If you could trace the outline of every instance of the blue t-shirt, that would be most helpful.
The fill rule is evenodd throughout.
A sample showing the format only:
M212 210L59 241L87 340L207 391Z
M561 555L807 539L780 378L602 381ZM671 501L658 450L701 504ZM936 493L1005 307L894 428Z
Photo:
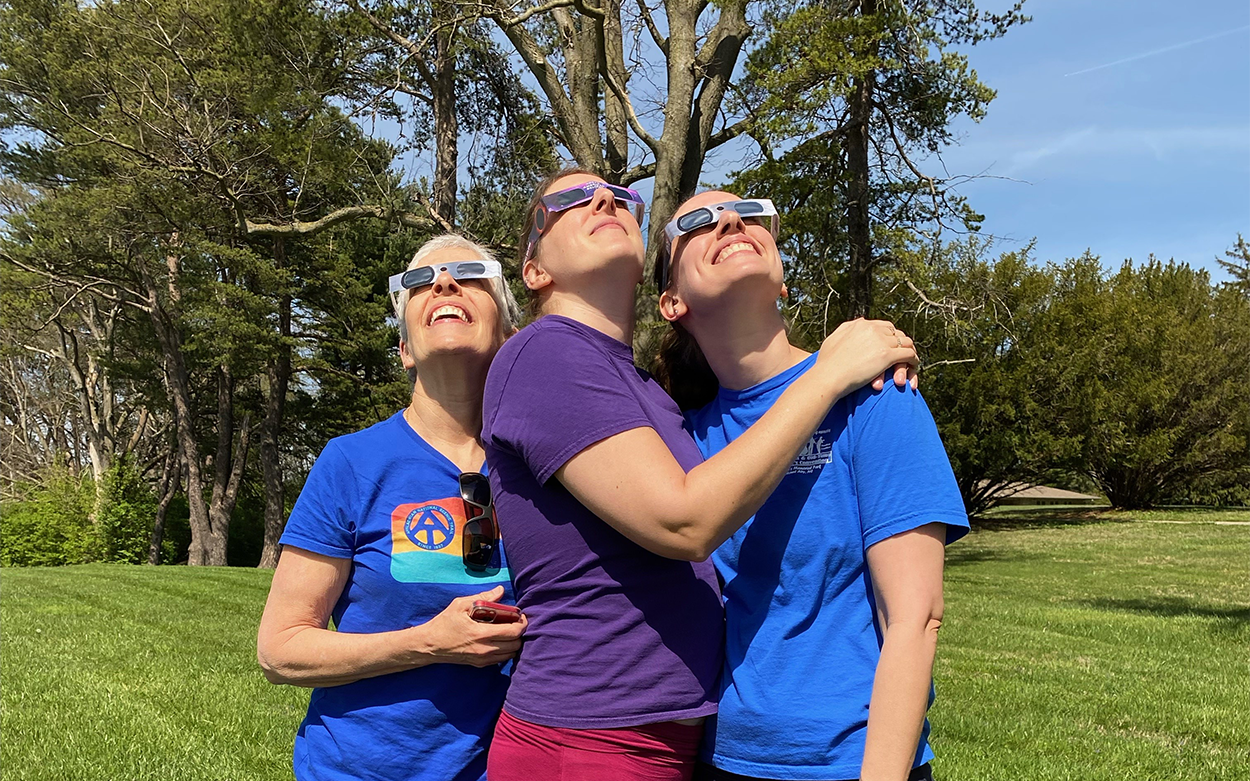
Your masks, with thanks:
M883 392L863 388L838 401L758 513L716 551L712 558L722 579L726 613L726 654L718 716L708 724L703 757L720 768L743 775L781 779L858 778L862 764L869 704L881 644L864 551L886 538L936 521L947 524L947 543L966 534L968 522L960 494L934 422L919 392L889 384ZM713 402L687 417L704 456L711 458L758 420L796 378L813 365L814 356L768 380L743 391L722 390ZM913 765L930 760L926 721Z
M331 440L314 464L279 542L323 555L353 560L349 580L331 614L339 632L372 633L397 630L427 622L447 607L451 600L505 585L505 601L512 601L509 571L500 549L498 564L483 574L467 569L462 562L462 532L466 517L458 481L460 470L413 430L400 413L363 431ZM308 711L294 742L294 771L297 779L361 779L427 781L478 781L485 778L487 744L506 693L508 677L501 665L484 668L452 664L436 664L312 691Z

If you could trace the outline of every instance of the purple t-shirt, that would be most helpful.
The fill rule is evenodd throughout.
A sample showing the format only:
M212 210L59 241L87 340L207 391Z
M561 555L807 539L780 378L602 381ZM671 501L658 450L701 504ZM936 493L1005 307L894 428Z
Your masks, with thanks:
M570 458L601 439L638 427L654 428L687 472L703 460L675 404L647 373L634 367L631 347L588 326L561 316L547 315L507 340L492 363L485 390L483 436L501 531L506 544L518 604L530 622L504 706L510 715L543 726L588 729L625 727L714 714L715 690L722 652L723 612L713 564L670 560L650 552L626 538L576 500L553 476Z

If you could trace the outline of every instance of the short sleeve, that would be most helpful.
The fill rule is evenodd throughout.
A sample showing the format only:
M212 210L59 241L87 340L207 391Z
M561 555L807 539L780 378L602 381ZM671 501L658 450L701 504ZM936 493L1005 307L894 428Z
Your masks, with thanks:
M865 549L889 537L935 522L946 523L948 544L965 535L970 527L961 495L934 420L920 393L907 386L899 387L887 382L887 388L875 392L869 387L857 391L851 418L852 467Z
M544 485L570 458L596 442L630 429L652 426L634 392L620 372L623 361L612 356L588 336L562 326L543 328L516 338L525 342L506 345L490 368L484 403L485 434L493 445L519 455L539 483Z
M291 513L280 541L282 545L300 548L322 555L338 558L352 558L355 551L355 498L357 494L354 473L349 462L336 442L331 441L317 458Z

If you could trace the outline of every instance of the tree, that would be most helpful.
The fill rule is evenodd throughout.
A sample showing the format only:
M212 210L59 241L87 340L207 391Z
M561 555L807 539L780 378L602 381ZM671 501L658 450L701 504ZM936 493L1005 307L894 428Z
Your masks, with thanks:
M1082 437L1078 462L1116 507L1142 508L1179 494L1195 480L1244 475L1249 462L1245 421L1250 415L1244 385L1250 373L1250 309L1244 297L1212 287L1206 272L1170 261L1165 264L1153 258L1138 267L1127 261L1117 273L1106 278L1094 257L1086 257L1062 270L1048 316L1055 349L1074 359L1084 377L1082 383L1055 397L1055 414Z
M311 235L366 214L429 225L396 207L359 203L366 192L393 192L388 145L368 141L330 100L344 86L344 38L307 7L294 2L185 4L121 0L80 9L49 2L25 2L6 11L3 114L6 127L20 129L34 139L5 150L3 164L13 178L45 188L48 194L20 219L7 260L64 288L72 298L88 294L144 313L159 351L191 508L192 563L225 564L229 523L247 461L260 395L267 395L261 444L275 462L293 336L286 333L293 304L292 274L285 264L285 238ZM282 509L281 482L270 479L272 506ZM266 372L268 395L252 382Z
M697 187L706 155L744 132L749 124L746 117L731 121L724 119L725 97L732 86L737 59L752 29L747 17L750 0L728 0L713 5L702 0L666 0L659 9L639 0L636 5L610 0L595 5L588 0L552 0L518 10L508 0L488 0L479 12L497 23L540 88L556 126L557 138L577 164L599 173L609 181L627 184L654 177L651 230L653 239L680 199ZM665 88L648 90L647 86L656 70L663 70ZM469 5L465 15L478 13ZM648 63L663 62L662 69Z
M1239 234L1237 240L1232 249L1226 251L1225 258L1217 258L1217 263L1232 277L1230 285L1244 294L1250 294L1250 244Z
M1071 462L1080 442L1078 433L1052 414L1055 399L1084 381L1076 365L1052 347L1053 334L1047 330L1048 309L1057 269L1034 264L1030 247L989 259L990 242L974 237L947 244L924 265L906 277L885 275L885 294L878 298L882 313L915 338L923 359L922 390L938 426L969 514L978 515L993 506L1009 486L1020 483L1050 482Z
M844 4L814 3L773 12L768 40L749 55L737 102L756 119L750 132L761 141L762 164L737 174L733 186L742 191L769 195L786 210L785 241L810 288L801 286L794 292L831 305L837 319L872 314L874 280L883 266L895 265L925 244L936 244L945 228L961 233L977 230L982 219L955 190L966 176L933 176L922 169L923 163L954 141L951 125L960 116L981 120L995 93L980 81L959 48L1002 36L1013 26L1027 21L1018 2L1003 14L985 14L970 0L921 3L908 0L859 0Z

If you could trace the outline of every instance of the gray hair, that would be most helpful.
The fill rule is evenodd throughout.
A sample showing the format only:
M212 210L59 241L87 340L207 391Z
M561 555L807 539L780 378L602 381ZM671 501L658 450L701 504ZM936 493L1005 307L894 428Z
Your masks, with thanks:
M405 269L410 270L421 265L429 255L440 250L456 248L468 250L476 254L483 260L497 260L489 249L458 234L448 233L429 239L418 249ZM501 325L505 334L510 334L520 321L521 315L519 306L505 279L501 278L491 278L483 280L496 305ZM412 290L403 290L391 299L399 326L401 340L407 340L406 322L404 314L412 293Z

